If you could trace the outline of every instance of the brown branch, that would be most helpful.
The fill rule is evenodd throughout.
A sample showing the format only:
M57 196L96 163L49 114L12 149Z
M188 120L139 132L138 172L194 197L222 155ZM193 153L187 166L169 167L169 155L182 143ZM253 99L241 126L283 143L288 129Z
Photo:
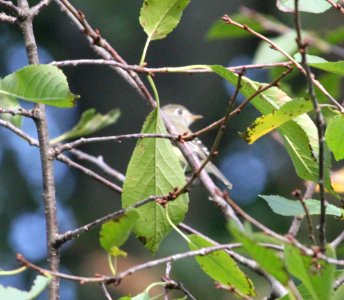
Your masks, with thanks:
M36 16L37 15L45 8L50 4L51 4L52 0L41 0L40 2L33 6L32 5L31 11L33 16Z
M83 137L75 141L55 146L54 151L54 155L58 155L65 151L73 149L86 144L100 142L110 142L114 141L121 142L125 139L129 139L156 138L163 138L172 140L176 141L178 140L180 136L179 135L163 134L152 134L137 133L133 134L126 134L115 136L96 137L88 138L83 138Z
M288 232L288 235L294 237L296 236L300 228L303 218L303 216L295 216L293 220ZM309 182L307 185L307 187L303 197L303 200L306 200L312 198L313 195L315 190L316 184L313 182Z
M1 12L0 15L0 22L5 23L12 24L12 25L16 24L17 19L14 17L13 17Z
M86 175L94 179L99 182L105 186L118 193L121 193L122 191L121 187L120 187L101 176L99 175L95 172L73 161L69 158L63 154L59 154L56 158L60 161L71 167L75 168L82 172Z
M13 1L10 1L0 0L0 6L2 6L10 11L14 14L17 15L19 14L19 9L11 2Z
M41 104L37 104L35 107L35 111L37 111L37 118L34 119L38 135L41 163L42 167L43 195L44 207L46 223L47 245L49 267L53 272L57 272L59 269L59 251L53 247L53 243L58 233L58 228L56 208L55 188L55 184L53 166L53 162L50 158L49 150L50 151L47 119L45 111L45 105ZM33 28L33 14L29 7L28 0L18 0L19 16L18 21L18 25L22 32L28 58L30 64L38 64L39 61L37 49ZM59 278L54 278L50 284L49 291L49 300L55 300L59 299Z
M33 110L26 110L22 108L14 109L8 109L0 107L0 113L7 114L9 114L13 116L24 116L30 118L35 118L35 111Z
M82 151L74 149L70 150L70 152L77 157L76 158L80 160L84 160L90 162L98 167L104 172L109 175L115 178L120 182L124 182L125 178L125 176L121 173L110 166L104 161L102 156L93 156Z
M123 208L115 212L102 217L79 228L72 230L66 232L56 237L55 241L54 246L58 248L63 244L73 239L78 237L82 234L92 229L105 223L110 220L114 220L124 215L129 209L133 208L137 208L146 204L161 198L165 196L159 195L156 195L148 197L147 198L134 204L129 207L125 208Z
M66 67L70 66L74 67L80 65L102 65L115 66L120 68L124 70L129 70L134 71L138 73L153 74L183 73L187 74L208 73L213 73L213 70L212 70L206 66L204 67L200 66L196 68L193 66L171 67L152 68L139 66L140 65L131 65L120 63L116 61L112 60L98 59L79 59L75 60L55 61L50 64L60 67ZM283 62L260 64L252 64L238 66L228 67L227 66L227 70L234 72L235 71L240 71L244 69L261 69L277 67L288 67L293 63L289 62Z
M336 248L337 247L343 242L344 238L344 231L343 231L330 243L332 247Z
M268 43L271 47L273 49L279 52L294 64L296 67L301 73L302 74L307 77L307 71L303 68L301 64L299 63L290 55L276 44L269 39L263 35L260 34L252 29L248 26L247 25L243 25L231 19L228 15L224 15L222 19L224 20L226 24L234 25L248 32L262 40ZM338 103L336 99L332 97L330 93L325 89L319 81L315 79L314 75L312 75L311 79L315 86L317 86L322 93L335 105L340 112L344 113L344 107Z
M315 93L314 86L313 75L307 62L307 44L303 42L302 35L302 28L300 14L298 8L299 0L294 0L295 5L294 16L294 22L297 35L296 41L302 58L302 64L305 71L308 84L308 93L311 99L314 108L315 114L315 123L317 128L318 134L319 151L318 160L319 172L318 177L318 181L320 193L320 204L321 204L319 224L319 238L320 246L323 252L325 251L326 241L326 200L325 195L324 176L325 168L324 164L325 154L325 137L324 139L325 123L324 118L317 98Z
M11 123L0 119L0 126L1 126L10 130L18 136L29 143L29 144L33 146L38 147L39 145L38 141Z
M334 1L330 0L325 0L341 13L344 14L344 7L342 7L340 3L335 3Z

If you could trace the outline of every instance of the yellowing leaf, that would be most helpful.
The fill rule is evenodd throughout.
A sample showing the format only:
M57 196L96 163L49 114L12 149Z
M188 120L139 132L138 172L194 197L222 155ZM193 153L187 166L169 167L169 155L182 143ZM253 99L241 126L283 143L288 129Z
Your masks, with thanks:
M242 136L249 144L251 144L264 135L275 129L298 116L308 112L312 110L313 108L311 101L304 99L294 99L284 104L280 109L276 110L271 113L258 118L254 122L246 131Z

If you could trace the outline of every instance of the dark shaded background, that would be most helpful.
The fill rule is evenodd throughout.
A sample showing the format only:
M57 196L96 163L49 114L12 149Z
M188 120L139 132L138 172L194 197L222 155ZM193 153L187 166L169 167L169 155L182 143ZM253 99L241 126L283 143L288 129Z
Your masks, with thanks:
M16 268L15 253L19 252L35 263L44 264L45 252L45 237L38 152L5 129L0 128L0 267L4 269ZM257 194L278 194L288 197L295 188L304 189L304 185L297 177L284 148L267 136L252 145L248 145L237 135L237 131L243 131L258 114L249 106L240 116L231 122L221 145L221 152L215 162L235 185L231 195L244 209L266 225L282 233L288 229L291 219L278 217L258 198ZM249 63L259 42L256 38L208 42L205 35L211 24L225 13L230 14L236 13L241 4L275 16L290 25L292 17L279 12L275 7L275 1L209 1L201 0L192 2L185 11L178 27L164 40L152 42L146 59L149 66L178 66L196 64L219 64L223 65ZM48 114L51 137L59 135L76 123L80 113L92 107L103 113L118 107L122 113L120 120L110 127L101 131L97 135L110 135L139 132L150 107L127 83L112 70L104 66L81 66L74 68L64 68L72 91L81 96L76 108L68 110L48 108ZM56 162L55 167L61 232L89 222L120 207L120 196L81 173ZM91 25L97 29L129 63L138 64L145 41L145 35L138 21L142 1L84 1L72 1L75 6L84 12ZM162 104L180 103L204 117L194 128L200 128L221 117L229 97L228 90L223 81L214 75L198 75L164 74L155 77ZM55 60L97 58L90 49L85 38L53 2L34 22L41 62L46 63ZM95 229L62 247L62 272L90 276L96 273L109 274L105 253L98 244L99 229ZM190 209L185 222L220 242L227 242L232 240L225 227L225 221L220 212L207 201L207 193L197 185L191 193ZM193 259L173 263L172 278L182 282L199 299L232 299L229 295L213 289L213 282L202 273ZM21 36L17 29L0 23L0 73L1 77L27 64ZM125 141L121 144L110 143L85 146L81 149L94 155L100 155L114 168L124 173L136 141ZM159 281L164 272L162 267L138 273L125 280L112 294L117 296L142 292L152 282ZM62 281L62 299L104 299L100 288L96 285L85 285L81 287L74 283ZM335 10L319 16L303 14L305 28L324 31L339 26L342 18ZM152 258L142 245L132 237L124 248L129 252L128 258L119 260L120 270ZM186 245L180 236L173 233L162 244L154 259L186 250ZM0 283L13 285L20 288L28 288L35 274L27 272L17 276L0 278ZM259 278L255 278L258 292L262 293L269 287ZM35 136L34 127L30 120L25 120L23 129ZM204 143L210 146L216 133L210 133L203 137ZM248 74L263 82L268 74L260 72ZM328 234L330 239L340 230L330 227ZM251 276L256 277L249 270L245 270Z

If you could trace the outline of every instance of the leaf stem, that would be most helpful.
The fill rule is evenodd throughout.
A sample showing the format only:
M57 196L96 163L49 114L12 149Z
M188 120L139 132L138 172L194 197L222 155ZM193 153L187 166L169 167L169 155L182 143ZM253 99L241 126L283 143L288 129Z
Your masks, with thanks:
M145 44L142 54L139 65L142 67L144 66L145 62L145 60L147 52L150 42L151 41L149 37L148 37Z
M24 266L21 267L13 270L6 271L4 270L0 270L0 276L5 276L16 275L26 270L28 268Z
M153 91L156 102L158 109L160 106L160 101L157 89L155 84L151 75L147 75L147 78L150 84Z
M108 254L108 261L109 267L113 276L115 276L117 272L117 257L112 258L112 255Z
M169 216L168 211L168 205L165 209L166 218L168 222L179 235L181 235L182 238L188 242L186 243L191 243L190 239L172 222Z

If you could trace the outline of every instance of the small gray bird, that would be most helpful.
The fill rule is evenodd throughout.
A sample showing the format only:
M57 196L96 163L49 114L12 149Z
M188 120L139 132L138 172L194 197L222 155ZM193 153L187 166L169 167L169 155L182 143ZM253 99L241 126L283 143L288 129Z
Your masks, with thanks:
M165 115L180 134L187 132L192 132L189 128L193 122L202 118L202 116L193 114L186 108L184 106L177 104L169 104L162 107L161 109ZM232 185L217 167L209 161L205 167L205 171L219 179L228 189L232 189ZM209 154L208 150L198 138L197 138L188 143L191 147L197 154L200 160L203 161L206 159ZM177 156L178 156L183 166L188 166L187 162L182 154L179 149L175 146Z

